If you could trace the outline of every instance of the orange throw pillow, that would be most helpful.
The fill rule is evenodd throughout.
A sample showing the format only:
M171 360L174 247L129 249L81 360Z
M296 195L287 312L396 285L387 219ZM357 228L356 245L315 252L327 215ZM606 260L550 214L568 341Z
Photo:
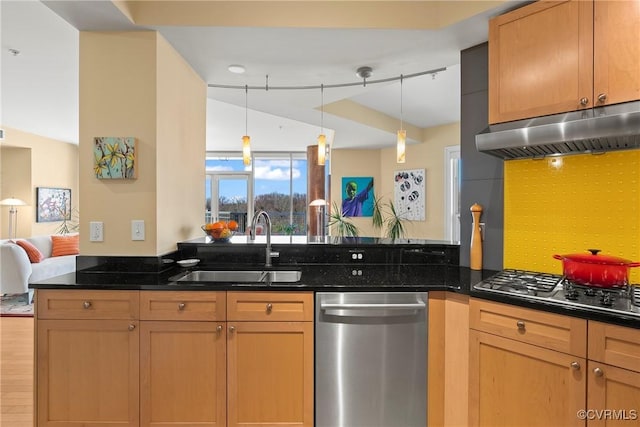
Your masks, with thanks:
M52 243L52 257L68 255L75 255L79 254L79 235L69 236L63 236L51 235Z
M29 259L31 263L38 263L44 260L44 256L38 248L31 243L25 240L18 240L14 242L24 249L27 254Z

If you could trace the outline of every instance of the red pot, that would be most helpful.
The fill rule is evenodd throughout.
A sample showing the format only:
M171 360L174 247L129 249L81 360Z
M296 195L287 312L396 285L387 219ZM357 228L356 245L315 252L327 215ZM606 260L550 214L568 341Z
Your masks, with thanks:
M563 261L563 273L566 278L579 284L603 288L623 286L629 284L629 268L640 266L640 262L634 262L621 258L605 255L597 255L600 250L594 249L589 249L590 254L553 255L554 258Z

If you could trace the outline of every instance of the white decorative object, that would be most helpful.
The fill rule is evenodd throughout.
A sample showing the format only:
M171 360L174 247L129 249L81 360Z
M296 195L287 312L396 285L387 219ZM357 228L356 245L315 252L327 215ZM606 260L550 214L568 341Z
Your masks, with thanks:
M408 170L396 171L394 179L394 204L399 217L403 219L425 221L426 197L425 187L426 179L425 169Z

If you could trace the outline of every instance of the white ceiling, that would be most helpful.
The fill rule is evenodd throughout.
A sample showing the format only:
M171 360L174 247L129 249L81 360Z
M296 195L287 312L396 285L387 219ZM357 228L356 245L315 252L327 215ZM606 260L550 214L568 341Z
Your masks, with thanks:
M265 87L267 74L271 90L249 90L247 99L243 89L208 88L207 149L218 151L239 151L241 137L245 131L245 100L248 105L248 132L252 137L252 148L256 151L299 151L314 143L320 128L320 105L347 100L400 120L400 81L326 89L322 98L320 90L275 90L276 86L315 86L359 82L354 70L361 66L372 66L373 74L369 80L386 79L446 67L445 71L436 74L404 79L402 87L402 121L423 128L460 121L460 51L487 40L487 20L519 2L506 3L498 8L440 30L399 30L339 29L137 26L130 23L110 1L52 1L43 3L32 0L2 0L0 4L2 48L0 121L3 125L71 143L78 143L78 30L121 30L154 29L160 32L208 84ZM323 124L330 141L333 130L333 148L383 147L393 145L396 137L392 132L324 112ZM229 64L243 64L247 71L240 76L226 70ZM21 52L14 57L8 49L16 49Z

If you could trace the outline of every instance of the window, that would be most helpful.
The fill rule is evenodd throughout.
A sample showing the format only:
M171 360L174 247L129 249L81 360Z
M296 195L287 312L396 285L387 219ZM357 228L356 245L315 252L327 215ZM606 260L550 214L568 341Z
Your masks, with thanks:
M272 222L272 234L306 235L306 214L307 166L306 153L254 153L252 165L245 168L239 153L227 155L209 153L206 160L207 179L206 188L206 202L207 210L205 214L207 221L234 219L240 224L240 230L244 233L245 227L252 218L252 212L262 209L268 213Z

